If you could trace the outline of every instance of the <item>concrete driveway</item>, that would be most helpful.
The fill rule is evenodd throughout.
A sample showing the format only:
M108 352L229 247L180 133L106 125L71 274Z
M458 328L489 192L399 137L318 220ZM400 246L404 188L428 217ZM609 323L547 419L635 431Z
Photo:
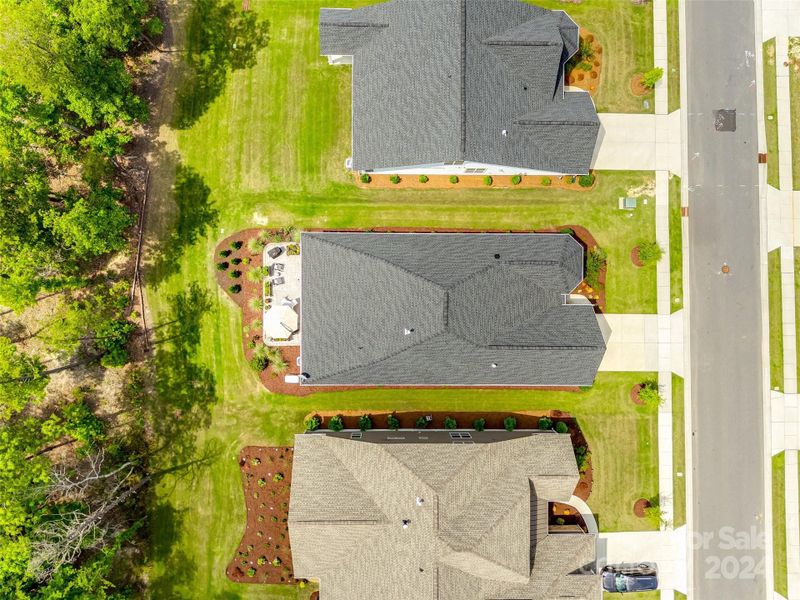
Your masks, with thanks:
M592 167L596 169L621 170L667 170L677 174L681 174L680 117L680 110L668 115L600 113L601 127L593 158Z

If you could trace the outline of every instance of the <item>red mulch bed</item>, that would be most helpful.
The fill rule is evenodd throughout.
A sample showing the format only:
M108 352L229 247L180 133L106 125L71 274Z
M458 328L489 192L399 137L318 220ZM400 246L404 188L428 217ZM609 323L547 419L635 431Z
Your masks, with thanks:
M292 584L297 582L294 578L287 521L291 481L293 447L265 447L247 446L240 453L239 462L247 512L246 529L235 556L226 569L227 578L240 583L255 583ZM272 477L280 473L284 478L276 482ZM254 576L247 575L250 568L255 569ZM259 558L265 564L259 565ZM277 559L277 565L272 563Z
M278 230L267 230L259 228L250 228L234 233L221 240L216 246L213 259L215 264L225 261L230 264L226 270L216 272L216 280L225 293L243 312L242 320L243 328L242 343L245 356L248 362L252 357L254 350L248 347L251 342L258 344L263 343L262 338L263 311L253 309L250 305L251 299L262 297L262 283L248 281L247 270L261 267L263 263L263 252L251 253L247 247L249 241L265 231L272 233L282 233ZM332 388L325 386L305 386L284 383L285 374L299 374L300 370L297 366L297 359L300 354L300 346L281 346L281 352L288 365L287 372L277 374L270 366L259 374L259 378L266 389L276 394L304 396L320 392L330 392ZM597 242L587 229L576 225L566 225L558 227L536 230L471 230L440 228L421 228L379 227L368 230L373 232L456 233L555 233L568 229L572 230L573 236L585 249L597 247ZM605 286L606 272L604 267L599 276L600 290L594 290L583 281L574 292L588 298L598 312L606 312ZM537 390L579 391L578 387L562 387L558 388L529 386L523 388ZM336 386L335 391L347 391L373 388L378 386ZM440 386L380 386L390 388L439 389ZM308 231L365 231L361 229L311 229ZM235 284L241 285L241 291L237 294L230 292L229 287ZM240 277L233 279L228 274L234 270L242 271ZM237 250L230 245L235 242L242 242L241 248ZM219 256L222 250L230 250L231 254L226 257ZM236 265L232 264L235 259L243 261ZM472 389L471 385L462 389Z
M630 82L630 88L633 95L641 97L647 95L651 90L643 85L643 75L644 74L640 73L633 76Z
M630 391L630 395L631 401L635 404L640 406L644 406L644 402L640 399L640 391L644 385L641 384L637 384L632 387Z
M651 506L651 504L648 500L644 498L639 498L635 503L633 507L633 512L636 517L640 518L644 518L646 515L645 510Z
M493 412L432 412L428 411L388 412L377 412L369 413L373 421L373 427L377 429L387 428L387 417L392 413L399 419L401 429L415 429L417 419L429 415L433 417L428 426L429 429L444 429L444 418L448 416L455 419L460 427L471 429L475 420L482 418L486 421L485 429L504 429L503 420L510 415L517 419L516 429L537 429L540 417L546 416L552 419L554 424L558 421L562 421L568 426L573 447L589 446L576 419L561 411L554 410L542 412L530 412L526 411L505 413ZM323 429L331 416L342 415L345 429L358 429L358 419L365 413L357 411L334 411L307 414L304 420L312 416L321 417ZM585 501L591 496L593 481L592 459L590 455L587 469L581 476L573 494Z
M632 248L630 256L632 263L635 267L640 268L645 266L641 260L639 256L639 247L637 246Z

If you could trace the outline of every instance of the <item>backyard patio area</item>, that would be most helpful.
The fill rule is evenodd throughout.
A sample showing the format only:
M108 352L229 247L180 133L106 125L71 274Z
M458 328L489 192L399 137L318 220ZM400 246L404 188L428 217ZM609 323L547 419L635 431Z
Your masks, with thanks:
M263 250L263 263L267 270L268 275L264 282L263 291L264 299L263 338L268 346L300 346L300 335L301 263L299 243L268 243Z

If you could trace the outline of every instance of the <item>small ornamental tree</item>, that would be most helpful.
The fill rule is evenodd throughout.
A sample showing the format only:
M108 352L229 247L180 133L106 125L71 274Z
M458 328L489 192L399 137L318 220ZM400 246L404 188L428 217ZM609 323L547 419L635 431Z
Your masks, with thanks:
M344 427L342 415L337 415L330 418L328 422L328 429L335 432L341 431Z
M274 474L272 478L273 482L277 483L283 480L285 476L281 473L279 472Z
M460 181L459 180L458 176L454 175L451 175L449 178L449 182L452 184L456 184Z
M456 429L457 427L457 420L449 416L444 417L444 428L447 429Z
M607 259L607 255L605 250L599 247L595 247L588 250L586 257L586 283L591 287L597 289L600 285L599 277L602 270L606 265Z
M254 567L250 567L247 571L247 576L251 578L255 576L256 572L256 570Z
M485 177L484 175L483 181L484 185L489 186L491 186L493 182L493 178L491 176L487 175Z
M511 432L516 428L517 423L516 419L512 416L507 416L503 422L505 430Z
M657 263L663 256L663 250L658 243L654 241L650 242L643 241L638 244L638 256L640 261L645 265Z
M420 183L426 183L430 180L429 179L426 175L422 174L418 177Z
M641 387L639 391L639 398L646 406L655 408L661 405L664 401L660 394L657 381L651 380L647 380L641 384Z
M523 178L519 175L514 175L513 177L512 175L511 181L513 185L517 185L521 183L522 179Z
M243 242L239 240L238 240L231 243L231 248L235 250L238 250L242 248L243 244Z
M369 184L371 181L371 176L367 173L362 173L360 177L360 181L365 184Z
M652 89L656 84L663 76L663 69L660 67L656 67L644 73L642 77L642 85L648 89Z
M562 421L558 421L555 426L555 431L560 434L564 434L568 433L569 430L567 424Z
M476 431L483 431L485 430L486 420L483 418L479 418L474 421L473 426Z
M548 430L552 429L553 421L548 417L544 416L539 419L538 424L538 428L541 430Z
M399 184L401 180L401 178L397 175L392 175L390 178L390 180L392 184Z
M591 454L587 446L579 446L574 448L574 452L579 471L581 474L585 473L588 468L590 458Z
M427 417L421 416L416 420L415 425L415 427L420 429L424 429L428 426L428 422L426 418Z
M308 431L313 431L318 430L321 424L321 420L319 416L314 415L305 420L304 423L305 429Z
M373 425L371 415L365 414L358 418L358 426L361 431L366 431L372 429Z
M541 185L544 186L550 186L552 182L551 178L546 176L545 176L541 178Z
M390 414L387 418L387 422L388 428L397 431L400 427L400 420L394 414Z
M223 261L216 264L216 267L218 271L224 271L228 269L229 265L229 263L225 261Z

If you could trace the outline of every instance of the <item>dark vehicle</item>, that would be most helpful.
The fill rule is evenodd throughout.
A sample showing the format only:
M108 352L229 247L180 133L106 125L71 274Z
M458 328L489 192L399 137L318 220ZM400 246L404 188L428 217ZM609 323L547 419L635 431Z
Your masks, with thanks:
M624 593L629 592L649 591L658 589L658 582L656 569L654 565L647 563L642 563L631 565L610 565L605 567L602 572L602 587L604 591Z

